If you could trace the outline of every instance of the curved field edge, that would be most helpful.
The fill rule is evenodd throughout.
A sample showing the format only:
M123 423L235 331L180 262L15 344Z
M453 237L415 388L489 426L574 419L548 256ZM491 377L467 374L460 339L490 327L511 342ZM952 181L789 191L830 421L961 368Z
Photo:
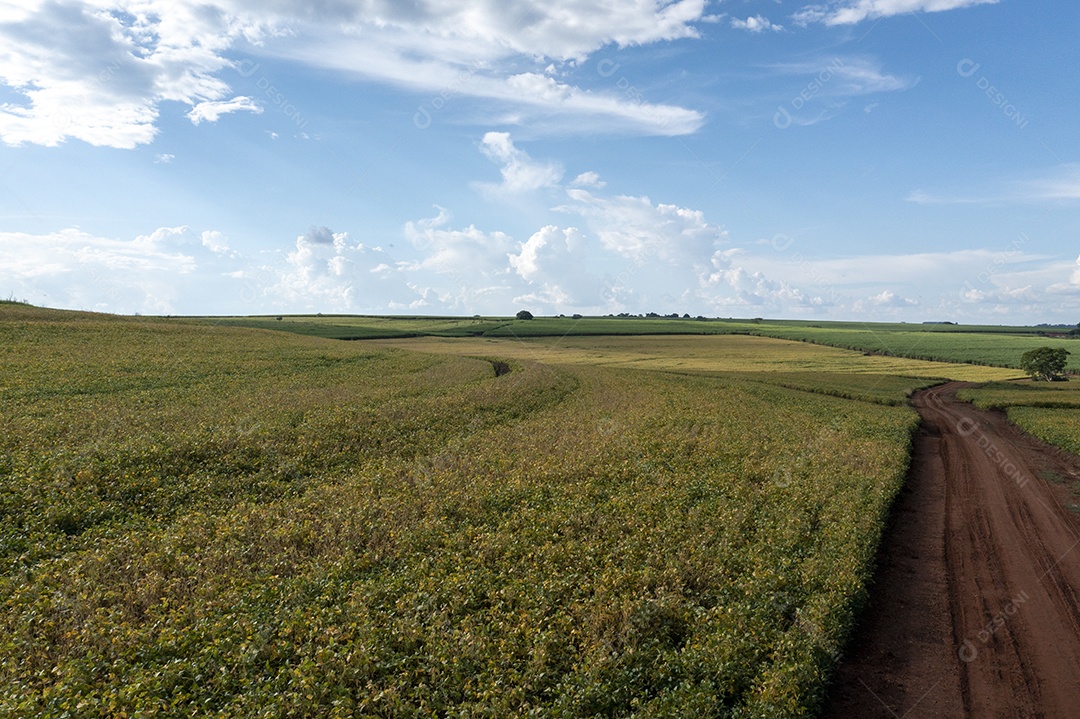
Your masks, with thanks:
M1059 383L1025 382L996 382L962 390L958 393L959 397L980 407L1005 412L1010 422L1034 437L1074 455L1080 456L1080 382L1073 381ZM1063 477L1052 473L1042 478L1066 485L1073 496L1069 507L1074 511L1080 511L1080 476Z
M1080 382L1074 381L1058 383L1026 382L1010 383L991 383L960 391L958 396L983 408L1005 411L1012 422L1025 431L1048 443L1080 456Z
M744 377L684 376L613 367L557 367L512 358L513 372L495 377L491 363L219 328L169 328L136 322L1 326L5 341L3 490L5 569L0 585L0 711L14 715L199 714L215 716L485 714L503 716L810 716L862 600L885 516L905 473L914 412L771 386Z

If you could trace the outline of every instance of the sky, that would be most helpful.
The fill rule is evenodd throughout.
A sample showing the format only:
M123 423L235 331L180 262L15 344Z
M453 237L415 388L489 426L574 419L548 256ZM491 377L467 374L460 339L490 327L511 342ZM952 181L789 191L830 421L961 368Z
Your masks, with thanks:
M300 313L443 315L686 313L696 316L1006 324L1077 323L1080 312L1080 7L1074 0L822 0L411 0L0 0L0 296L52 307L123 313L201 315Z

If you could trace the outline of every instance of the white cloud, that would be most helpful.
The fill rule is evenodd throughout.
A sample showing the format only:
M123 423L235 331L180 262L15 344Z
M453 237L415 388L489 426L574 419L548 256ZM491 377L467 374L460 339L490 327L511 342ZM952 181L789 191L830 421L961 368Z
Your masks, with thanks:
M936 194L919 189L920 190L913 190L904 198L908 202L924 205L946 205L969 204L985 204L998 201L998 198L982 197L975 197L951 196Z
M1062 274L1066 274L1071 270L1069 277L1063 282L1057 282L1049 286L1048 293L1052 295L1072 295L1080 297L1080 257L1078 257L1075 263L1069 267L1065 268Z
M975 191L968 194L958 194L928 191L921 189L912 190L905 199L909 202L927 205L994 205L1024 203L1058 203L1080 199L1080 163L1065 163L1060 166L1046 170L1036 177L988 184L974 181Z
M842 0L844 1L813 5L797 13L793 16L797 23L822 22L828 25L840 25L853 24L869 19L874 19L916 12L938 12L971 7L986 4L996 4L999 0Z
M739 253L735 251L716 252L712 258L713 270L708 279L709 285L713 287L727 286L734 291L734 295L717 295L711 304L718 310L742 307L753 310L754 314L768 310L776 312L796 312L808 308L819 308L831 305L831 301L819 295L805 292L787 281L771 279L760 271L750 271L735 263Z
M468 278L470 283L475 280L488 280L509 274L507 256L515 244L510 236L502 232L487 233L471 225L462 230L449 229L451 218L449 212L439 207L439 213L436 217L406 223L405 236L415 248L429 254L424 259L403 266L410 271L425 270L459 279Z
M919 81L918 77L898 76L885 72L877 59L864 56L835 57L771 65L772 71L798 78L799 83L778 107L772 121L779 127L812 125L832 118L855 98L886 92L904 91L914 87Z
M890 290L885 290L880 293L869 298L870 303L880 306L913 306L919 304L917 300L912 299L900 296Z
M127 240L96 236L81 230L70 228L42 235L0 231L0 287L10 286L16 295L54 306L122 312L172 312L179 301L191 302L192 288L203 281L197 271L204 262L212 261L212 255L205 251L199 237L186 227L167 227Z
M386 2L369 3L361 10L342 10L344 22L336 26L323 25L318 32L294 32L291 37L274 43L275 50L312 65L326 67L431 94L437 102L420 104L416 121L423 126L455 95L480 98L508 105L511 117L526 113L530 118L589 117L592 123L564 123L556 127L561 130L604 132L613 130L669 135L693 133L705 122L702 113L684 108L648 102L644 97L629 97L615 90L587 90L551 78L552 60L570 67L580 65L594 52L611 44L622 47L698 37L694 24L702 17L706 0L639 0L629 3L582 0L526 0L509 4L430 0L406 5ZM282 15L306 15L306 3L282 1Z
M0 105L0 140L11 145L30 143L53 146L73 138L97 145L128 149L154 140L163 103L173 101L189 105L188 117L197 124L236 110L259 111L251 97L233 95L230 84L241 81L244 68L228 58L245 42L269 56L290 57L316 66L329 67L415 90L468 95L528 110L539 117L586 116L607 120L593 124L598 132L614 129L673 135L694 132L705 119L697 111L572 86L526 68L580 63L602 47L640 45L698 36L693 24L701 18L706 0L639 0L633 3L595 3L584 0L529 0L515 4L478 4L464 0L424 0L414 3L325 1L316 10L305 0L278 0L271 4L246 0L57 0L49 2L5 3L0 28L0 84L15 92L16 98Z
M209 231L205 231L201 233L201 244L215 254L228 254L230 251L227 240L221 232L214 230Z
M500 186L482 185L489 190L499 190L514 193L556 186L563 177L563 169L558 163L534 161L528 154L516 147L512 141L509 133L501 132L488 132L483 136L480 148L484 155L493 161L502 164L501 173L503 180Z
M1080 163L1067 163L1050 172L1047 177L1041 178L1028 183L1031 199L1047 201L1074 200L1080 199Z
M752 33L760 33L764 31L782 31L784 26L772 23L769 19L759 15L747 17L744 21L737 18L731 18L731 26L736 29L746 30Z
M583 189L572 188L565 191L571 202L554 209L564 212L581 215L604 247L627 259L637 261L653 260L664 262L678 262L686 260L702 265L707 264L714 250L726 240L727 234L724 230L707 222L702 212L669 204L653 204L648 197L619 196L607 197L595 195Z
M812 78L804 90L808 96L807 101L815 97L851 97L883 92L902 91L913 87L919 82L919 77L905 77L889 74L882 69L880 61L867 56L855 56L841 57L837 56L818 60L772 65L774 69L786 74Z
M380 0L360 4L339 0L329 0L320 6L321 13L335 24L351 29L358 35L372 28L381 28L400 46L408 46L431 56L459 58L463 53L490 58L517 55L550 58L560 61L582 60L599 48L611 44L625 47L698 36L693 23L701 18L707 0L637 0L630 2L579 0L522 0L512 3L477 3L464 0L421 0L412 4ZM280 0L272 5L280 19L295 21L311 15L310 3L305 0ZM264 4L256 0L239 0L248 9L263 11Z
M394 47L384 47L376 43L386 39L376 35L373 42L362 44L350 38L322 41L319 45L281 48L292 57L306 63L401 86L409 90L430 94L417 107L412 120L418 127L427 128L454 98L462 95L491 101L490 107L505 107L504 122L516 124L529 120L534 127L552 128L561 132L586 133L624 132L666 136L689 134L697 131L706 119L699 111L676 106L650 102L638 93L632 95L620 90L590 90L563 83L537 72L507 74L501 70L504 63L475 61L471 64L443 62Z
M600 179L599 174L593 171L587 171L576 176L569 184L573 187L589 187L597 189L603 189L607 183Z
M293 249L286 254L284 265L262 265L255 276L248 278L257 303L287 310L348 312L367 311L385 311L391 307L411 307L421 298L409 287L408 280L396 267L394 259L380 247L374 247L353 241L346 232L335 232L325 227L313 227L296 238Z
M194 106L187 116L196 126L204 121L216 122L222 115L240 110L250 111L257 114L261 114L263 110L254 100L245 96L238 96L230 100L224 101L207 101L201 102Z
M583 233L576 227L560 228L550 224L542 228L531 236L528 241L520 246L519 253L509 255L510 264L520 277L528 283L531 289L530 300L552 308L573 310L600 307L602 302L600 293L602 282L599 277L585 269L583 265L588 253L587 240Z
M245 29L247 23L212 6L162 0L96 0L92 2L44 2L32 4L0 27L0 82L22 95L23 101L0 104L0 138L7 144L35 143L52 146L74 137L95 145L128 148L151 142L157 133L156 123L162 101L177 101L191 106L223 99L229 88L216 74L230 64L221 55Z

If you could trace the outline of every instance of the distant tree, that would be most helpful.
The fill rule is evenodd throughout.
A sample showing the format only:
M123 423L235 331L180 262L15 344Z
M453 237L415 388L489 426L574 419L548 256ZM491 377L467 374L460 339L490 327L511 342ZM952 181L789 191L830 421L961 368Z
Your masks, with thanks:
M1070 352L1062 348L1041 347L1024 353L1021 359L1021 368L1036 381L1059 381L1064 379L1064 369Z
M582 319L582 315L577 313L576 313L572 315L572 319L579 320L577 319Z
M521 320L531 320L535 318L532 313L526 310L520 310L516 315L516 319Z

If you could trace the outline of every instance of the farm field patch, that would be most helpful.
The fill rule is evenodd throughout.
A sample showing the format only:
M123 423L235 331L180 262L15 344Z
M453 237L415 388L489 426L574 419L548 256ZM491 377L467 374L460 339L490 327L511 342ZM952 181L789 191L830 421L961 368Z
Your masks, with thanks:
M903 358L1017 368L1024 352L1042 346L1073 348L1067 369L1080 373L1080 343L1077 339L1051 335L1067 334L1067 328L970 326L946 324L919 325L890 323L822 322L771 320L593 317L538 317L530 321L510 318L462 318L378 317L330 315L232 318L212 318L213 322L342 339L369 339L426 336L447 337L479 337L515 339L658 335L757 335L799 341Z
M1066 382L1034 382L1030 381L986 384L982 386L963 390L958 394L960 398L973 402L976 406L1005 411L1010 421L1029 433L1045 441L1075 454L1080 454L1080 381L1073 380ZM1075 489L1080 500L1080 482Z
M502 716L811 716L863 600L888 507L904 479L915 413L900 403L911 390L954 372L1000 372L989 368L934 365L746 336L502 341L350 342L168 320L67 313L1 306L0 438L0 713L48 717L196 713L210 716L488 714Z

